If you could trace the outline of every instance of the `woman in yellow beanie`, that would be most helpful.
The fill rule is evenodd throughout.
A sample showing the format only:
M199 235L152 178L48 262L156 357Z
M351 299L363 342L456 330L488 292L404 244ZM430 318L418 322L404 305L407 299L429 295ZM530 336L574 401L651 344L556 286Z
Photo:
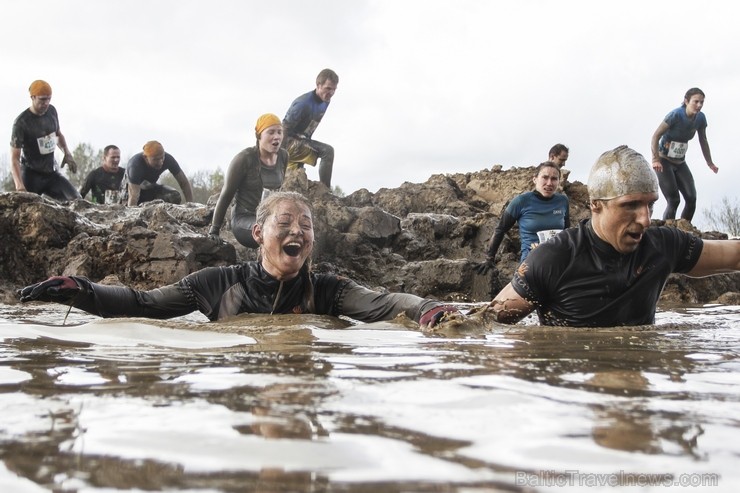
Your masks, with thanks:
M274 114L268 113L260 116L255 124L256 145L242 150L232 160L228 168L223 186L215 209L209 234L214 239L219 240L219 233L229 206L235 198L231 221L232 232L239 243L250 248L257 248L258 244L252 235L252 228L256 220L256 210L261 200L271 192L281 189L288 161L288 152L280 147L283 140L283 129L281 120Z

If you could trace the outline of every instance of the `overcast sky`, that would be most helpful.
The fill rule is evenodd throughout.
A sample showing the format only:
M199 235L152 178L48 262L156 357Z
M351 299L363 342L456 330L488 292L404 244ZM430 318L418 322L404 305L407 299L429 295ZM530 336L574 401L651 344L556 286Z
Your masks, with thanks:
M340 75L338 90L314 138L336 147L333 183L348 193L360 189L396 188L406 181L423 182L436 173L474 172L499 164L505 167L534 165L546 159L548 149L559 141L570 147L571 180L586 182L590 166L602 152L625 143L649 157L651 135L668 112L679 105L687 88L698 86L706 93L707 134L719 175L707 169L696 137L689 145L688 161L696 179L699 199L695 221L701 224L704 210L725 197L736 199L740 170L731 145L738 132L731 118L740 110L740 40L734 3L725 1L639 0L601 1L385 0L228 0L63 0L2 0L0 120L5 122L8 142L14 118L29 105L28 85L37 78L50 82L62 129L71 147L87 142L98 150L111 142L121 147L124 158L138 152L147 140L158 139L187 171L225 169L236 152L254 144L254 124L260 113L273 112L282 118L294 98L314 88L317 72L328 66ZM665 202L659 201L654 217L661 217ZM318 180L317 169L308 168L309 178ZM6 162L10 147L0 153Z

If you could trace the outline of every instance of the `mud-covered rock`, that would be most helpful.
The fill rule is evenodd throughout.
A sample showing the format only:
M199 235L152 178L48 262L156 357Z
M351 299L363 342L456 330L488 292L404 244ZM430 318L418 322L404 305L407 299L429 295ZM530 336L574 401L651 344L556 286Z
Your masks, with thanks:
M532 188L533 167L504 169L498 166L473 173L433 175L425 183L405 183L394 189L384 188L375 193L362 189L344 197L334 196L323 184L308 180L303 169L288 174L283 188L304 193L313 203L316 235L313 270L347 276L370 287L458 302L488 301L510 280L519 258L519 238L517 226L510 231L499 249L496 268L485 275L478 275L473 267L485 259L488 242L507 203L515 196ZM174 282L203 267L225 265L257 258L257 252L239 245L231 232L228 218L221 231L221 241L214 241L207 236L217 196L210 198L207 204L172 205L157 201L132 208L119 205L96 205L81 199L64 205L30 193L0 193L0 295L5 302L15 301L15 289L53 275L82 275L96 281L147 289ZM737 299L740 288L740 275L733 274L696 279L673 274L666 285L662 299L673 302L700 303ZM569 196L571 225L589 216L587 186L563 180L563 191ZM668 224L709 239L727 239L722 233L698 231L684 220Z

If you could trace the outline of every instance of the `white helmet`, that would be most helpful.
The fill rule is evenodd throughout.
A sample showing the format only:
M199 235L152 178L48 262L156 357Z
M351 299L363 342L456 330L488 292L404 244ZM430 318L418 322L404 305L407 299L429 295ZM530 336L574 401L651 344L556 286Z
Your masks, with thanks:
M624 195L638 193L658 193L658 181L655 173L642 155L625 145L622 145L601 155L592 168L589 175L587 186L590 200L607 200Z

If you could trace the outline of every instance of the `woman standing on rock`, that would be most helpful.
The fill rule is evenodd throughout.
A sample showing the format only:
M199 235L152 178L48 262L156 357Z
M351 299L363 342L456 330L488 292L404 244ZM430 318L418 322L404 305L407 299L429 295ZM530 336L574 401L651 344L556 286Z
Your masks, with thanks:
M708 167L716 174L719 168L713 163L706 135L707 120L701 110L704 104L705 94L698 88L691 88L685 94L682 106L669 112L654 133L651 141L652 157L652 167L657 175L661 192L668 203L662 219L674 219L680 202L679 192L683 197L685 202L680 218L692 221L696 206L696 190L693 176L685 160L688 143L698 131L701 149Z
M224 184L215 208L209 235L217 240L229 205L235 199L231 222L232 232L239 243L250 248L257 248L258 244L252 234L252 228L255 223L257 207L262 199L272 191L279 190L283 182L288 161L288 152L280 147L283 140L283 129L281 121L276 115L268 113L259 117L256 123L255 130L257 144L238 153L232 160L227 171Z
M551 161L546 161L537 166L533 179L535 190L523 193L513 199L508 205L498 224L490 241L486 261L479 266L479 273L485 273L495 265L495 257L505 234L518 222L521 242L521 256L519 260L523 261L534 247L559 231L570 227L569 210L569 201L566 195L557 192L560 181L561 173L559 166Z
M311 205L303 195L295 192L275 192L263 200L258 209L256 222L252 228L252 234L260 248L258 260L225 267L209 267L190 274L175 284L147 291L137 291L128 287L101 285L79 276L57 277L24 288L19 292L21 301L52 301L70 305L102 317L144 317L162 319L180 316L199 311L211 320L219 320L242 313L343 315L360 321L371 322L392 319L402 313L422 326L433 327L449 312L459 313L454 307L406 293L382 293L368 289L342 276L310 273L310 258L314 245L314 234Z

